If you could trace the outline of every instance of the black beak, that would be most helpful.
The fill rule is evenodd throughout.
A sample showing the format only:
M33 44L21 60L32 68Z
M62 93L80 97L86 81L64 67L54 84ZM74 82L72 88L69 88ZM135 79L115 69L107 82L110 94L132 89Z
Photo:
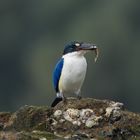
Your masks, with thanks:
M97 48L97 46L92 44L86 43L82 43L78 48L78 50L96 50Z
M95 55L96 55L94 60L96 63L99 53L99 51L96 45L91 44L87 43L82 43L78 48L78 50L92 50L90 51L94 50L95 51Z

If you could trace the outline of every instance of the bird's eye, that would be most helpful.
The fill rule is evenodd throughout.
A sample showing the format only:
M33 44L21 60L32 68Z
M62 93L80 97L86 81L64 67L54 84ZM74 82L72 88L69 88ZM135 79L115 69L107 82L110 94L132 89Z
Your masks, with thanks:
M75 43L75 46L78 47L80 46L80 43Z

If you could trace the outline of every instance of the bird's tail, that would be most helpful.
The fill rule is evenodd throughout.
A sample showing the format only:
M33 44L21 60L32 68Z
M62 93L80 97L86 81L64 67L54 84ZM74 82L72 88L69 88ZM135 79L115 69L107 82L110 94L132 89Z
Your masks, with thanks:
M51 107L55 107L58 103L62 101L62 97L56 97L54 101L52 102Z

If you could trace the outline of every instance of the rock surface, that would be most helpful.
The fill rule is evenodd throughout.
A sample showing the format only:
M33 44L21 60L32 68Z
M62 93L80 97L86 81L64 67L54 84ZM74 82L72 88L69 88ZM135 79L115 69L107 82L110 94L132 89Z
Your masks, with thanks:
M17 111L15 113L3 112L0 113L0 140L36 140L65 139L80 140L84 139L101 140L140 140L140 114L127 111L122 103L106 100L98 100L90 98L85 98L78 100L74 98L68 98L67 103L60 102L56 107L52 108L45 106L40 107L36 106L27 106L22 107Z

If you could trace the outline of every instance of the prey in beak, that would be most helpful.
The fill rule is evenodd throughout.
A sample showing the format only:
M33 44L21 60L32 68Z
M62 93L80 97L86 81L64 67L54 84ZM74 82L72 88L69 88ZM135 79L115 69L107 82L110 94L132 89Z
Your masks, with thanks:
M91 44L87 43L80 43L82 44L76 43L78 44L74 44L77 46L77 50L80 51L81 50L94 51L96 56L95 55L94 61L96 62L98 58L99 54L99 51L96 45Z

